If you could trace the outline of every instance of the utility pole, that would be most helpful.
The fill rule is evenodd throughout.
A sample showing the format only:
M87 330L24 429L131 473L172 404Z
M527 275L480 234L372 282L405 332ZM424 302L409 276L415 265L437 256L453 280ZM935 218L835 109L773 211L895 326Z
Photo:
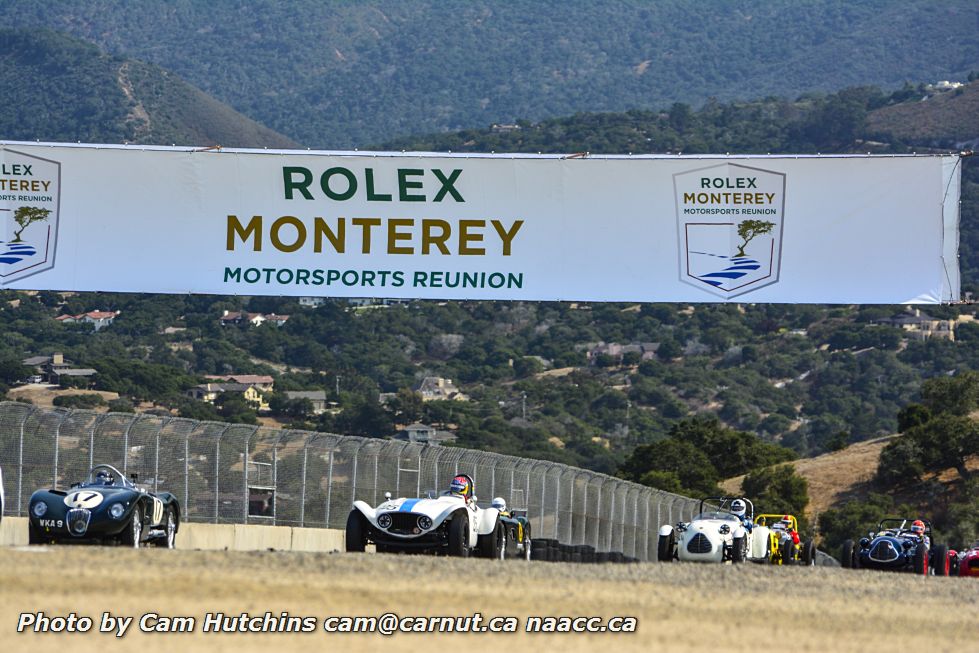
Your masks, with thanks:
M336 390L335 389L337 399L339 399L340 395L340 385L341 377L338 375L335 380L335 384Z
M527 416L526 411L526 396L527 396L525 391L523 391L522 394L522 416L523 420L526 420Z

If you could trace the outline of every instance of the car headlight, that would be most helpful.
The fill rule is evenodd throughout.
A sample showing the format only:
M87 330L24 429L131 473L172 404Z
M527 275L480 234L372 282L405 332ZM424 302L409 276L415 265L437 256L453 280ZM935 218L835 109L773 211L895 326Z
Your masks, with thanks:
M382 513L377 519L377 523L379 527L383 529L387 529L391 527L393 521L391 516L387 513Z
M109 507L108 513L115 519L120 519L123 515L125 511L125 506L121 503L116 503Z
M42 501L40 501L32 507L32 512L34 516L39 518L45 515L47 511L47 504Z
M726 534L730 533L730 527L726 524L724 524L720 526L719 530L720 534L726 535Z
M427 530L431 528L433 523L431 518L425 515L418 516L417 525L422 530Z

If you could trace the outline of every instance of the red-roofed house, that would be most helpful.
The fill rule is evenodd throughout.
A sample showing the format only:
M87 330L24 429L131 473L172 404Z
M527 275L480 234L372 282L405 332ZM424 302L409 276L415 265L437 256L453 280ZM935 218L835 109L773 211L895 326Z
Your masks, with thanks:
M55 320L65 324L76 323L88 323L93 325L93 330L98 331L103 328L112 324L113 320L119 315L121 311L91 311L86 313L75 315L61 315L55 318Z

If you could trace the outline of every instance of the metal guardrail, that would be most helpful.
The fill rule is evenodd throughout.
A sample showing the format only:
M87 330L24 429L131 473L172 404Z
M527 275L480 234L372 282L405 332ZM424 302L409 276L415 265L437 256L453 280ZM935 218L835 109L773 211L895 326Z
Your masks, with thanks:
M527 509L534 535L572 545L592 545L596 551L615 551L640 560L655 560L659 525L691 518L700 502L602 474L560 464L454 447L435 446L377 438L367 438L128 413L99 413L86 410L44 409L17 402L0 402L0 464L6 496L5 514L23 516L32 491L44 487L65 488L84 477L93 464L109 463L128 475L135 474L145 487L174 493L180 501L185 522L250 523L343 529L353 501L358 498L375 505L389 491L395 496L421 496L428 490L443 489L457 472L471 474L481 501L502 495L513 508Z

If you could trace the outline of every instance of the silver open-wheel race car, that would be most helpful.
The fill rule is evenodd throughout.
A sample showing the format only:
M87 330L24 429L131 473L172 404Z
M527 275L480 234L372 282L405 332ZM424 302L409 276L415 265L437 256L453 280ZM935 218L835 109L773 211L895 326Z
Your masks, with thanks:
M176 497L168 492L153 493L136 485L135 477L129 480L119 471L110 465L101 464L93 467L84 481L72 484L70 490L44 489L34 492L29 501L29 544L66 543L119 543L137 548L147 543L173 549L180 522L180 508Z
M680 522L675 525L665 525L660 528L657 557L660 562L684 561L741 563L745 561L766 562L770 560L771 552L769 544L771 539L769 529L765 526L751 525L754 512L753 504L748 499L732 497L709 497L701 500L699 510L690 522Z
M453 488L438 495L431 491L425 498L391 498L389 492L384 502L375 508L363 501L355 501L346 524L346 551L361 552L372 542L378 552L423 552L440 553L458 557L478 556L492 558L504 558L506 551L506 531L497 507L483 508L479 506L472 491L473 481L470 476L462 474L453 479Z

